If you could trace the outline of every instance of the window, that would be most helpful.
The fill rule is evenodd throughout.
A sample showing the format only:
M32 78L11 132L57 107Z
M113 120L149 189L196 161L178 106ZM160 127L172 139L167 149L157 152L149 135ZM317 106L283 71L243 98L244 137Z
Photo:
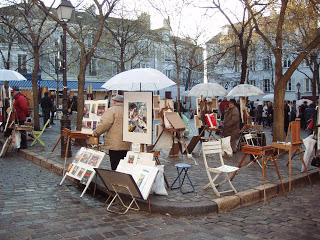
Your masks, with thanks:
M263 58L263 70L269 70L270 68L270 62L269 58L265 58L264 60Z
M256 81L254 80L249 80L249 84L255 86L256 86Z
M89 75L92 76L96 76L97 74L97 59L91 59L90 63L89 64Z
M27 73L27 68L26 63L27 55L23 54L18 54L18 71L23 74L26 73Z
M171 76L171 70L166 70L165 74L169 79Z
M255 67L256 63L255 65L255 60L251 60L249 63L249 68L251 71L255 71L256 70Z
M264 79L263 82L263 87L265 92L270 92L271 88L270 87L270 79Z
M286 58L283 63L283 67L288 67L286 68L290 67L291 63L291 60L288 58Z
M286 89L288 91L292 91L292 80L290 79L287 84Z
M240 63L236 60L234 64L235 66L235 72L240 72Z
M310 92L311 90L311 85L310 87L311 83L310 85L311 82L309 78L306 78L305 81L305 90L306 92Z
M172 59L171 60L171 55L169 51L165 51L164 54L164 59L166 62L170 62Z

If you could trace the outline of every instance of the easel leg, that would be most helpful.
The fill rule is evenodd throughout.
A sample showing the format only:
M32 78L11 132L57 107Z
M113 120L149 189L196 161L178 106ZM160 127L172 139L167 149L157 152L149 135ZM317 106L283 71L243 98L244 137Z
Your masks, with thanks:
M67 141L65 152L64 161L63 171L63 175L65 175L65 169L67 160L68 152L69 145L70 141L70 136L69 138L68 136Z
M238 165L239 170L236 171L232 173L231 178L230 176L230 181L232 181L235 176L242 166L243 162L244 162L247 155L248 154L244 154L244 155L240 161Z
M60 135L54 146L51 151L52 152L54 152L55 149L61 140L62 136L63 135Z

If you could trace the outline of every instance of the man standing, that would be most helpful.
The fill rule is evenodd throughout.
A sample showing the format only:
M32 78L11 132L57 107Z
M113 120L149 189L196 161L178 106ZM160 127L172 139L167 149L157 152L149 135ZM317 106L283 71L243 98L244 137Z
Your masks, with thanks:
M124 112L123 103L123 95L118 95L112 98L112 106L105 111L101 118L101 120L97 127L92 134L95 136L99 136L104 133L104 147L109 150L109 155L111 163L111 169L115 171L121 159L123 159L126 155L128 150L130 149L131 143L123 141L123 110Z
M45 91L44 96L41 100L41 105L44 121L43 125L45 125L50 118L50 114L53 108L53 105L51 99L50 99L47 91L46 93ZM49 126L47 127L50 127L50 123Z
M15 112L16 121L17 121L19 125L24 125L25 122L27 117L29 114L29 105L26 96L25 96L20 92L18 88L14 88L13 91L13 97L14 101L13 105ZM27 138L26 131L20 131L21 135L21 141L20 148L22 149L26 149L27 147Z
M232 98L229 102L229 105L225 112L223 124L223 132L222 130L223 137L231 136L231 145L233 152L236 152L236 144L240 134L240 114L238 109L236 105L236 101Z

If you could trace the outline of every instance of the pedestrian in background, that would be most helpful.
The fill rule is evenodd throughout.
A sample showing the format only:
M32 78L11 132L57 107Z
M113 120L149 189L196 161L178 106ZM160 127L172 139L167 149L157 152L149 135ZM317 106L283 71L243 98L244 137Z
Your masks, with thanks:
M104 144L103 148L109 150L109 154L111 165L111 170L116 170L117 167L121 159L123 159L126 155L131 146L131 143L123 141L123 110L124 112L123 103L123 95L118 95L112 98L112 106L105 111L101 118L100 122L97 126L93 133L94 136L99 136L104 134Z
M41 100L41 105L43 117L43 125L45 125L50 118L50 115L53 108L52 102L47 91L46 93L45 91L44 96ZM48 126L49 127L51 127L50 122Z
M50 123L51 125L55 125L54 120L54 116L57 109L56 102L55 104L56 98L56 97L53 91L52 93L51 91L50 98L52 105L52 107L50 117Z

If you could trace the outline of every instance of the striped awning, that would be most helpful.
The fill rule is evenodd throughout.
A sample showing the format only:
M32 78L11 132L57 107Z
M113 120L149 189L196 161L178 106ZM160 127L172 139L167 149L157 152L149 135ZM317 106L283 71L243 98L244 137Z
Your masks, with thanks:
M58 81L50 80L39 80L38 83L41 87L46 87L50 90L57 90L57 86L62 91L63 87L62 81L56 82ZM31 89L32 87L32 82L29 80L25 81L10 81L8 82L10 87L19 87L19 89ZM99 82L87 81L85 84L85 89L89 88L88 87L88 86L92 86L93 91L104 91L106 90L100 87L105 83L103 82ZM75 92L78 88L78 81L67 81L67 86L69 90L75 90ZM0 84L3 84L2 80L1 82L0 80Z

